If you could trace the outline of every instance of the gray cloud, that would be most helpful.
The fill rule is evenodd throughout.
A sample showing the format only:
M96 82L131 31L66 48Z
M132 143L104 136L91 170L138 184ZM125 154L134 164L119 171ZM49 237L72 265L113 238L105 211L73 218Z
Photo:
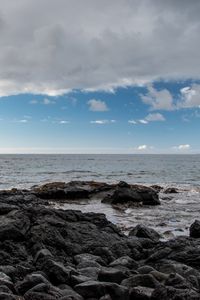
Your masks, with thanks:
M199 35L200 27L199 17L200 13L200 0L173 0L166 1L130 0L86 0L82 1L78 0L20 0L14 1L0 0L0 32L1 36L0 43L0 96L29 92L51 95L60 95L72 89L84 89L88 90L101 89L111 90L116 87L137 84L142 84L160 79L185 79L190 78L199 79L200 69Z

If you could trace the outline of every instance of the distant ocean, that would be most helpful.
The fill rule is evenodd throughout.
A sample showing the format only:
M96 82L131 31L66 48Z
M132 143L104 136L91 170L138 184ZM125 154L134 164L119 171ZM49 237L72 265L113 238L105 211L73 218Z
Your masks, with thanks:
M124 210L117 210L110 205L101 203L98 199L91 201L86 201L68 202L62 205L57 202L55 206L67 209L76 209L86 212L90 211L102 213L105 213L108 219L127 232L137 224L144 224L158 230L167 239L176 235L188 234L188 229L190 225L195 219L199 219L200 211L200 155L0 155L0 189L8 189L13 187L22 188L28 188L34 185L40 185L49 182L57 181L88 180L102 181L111 183L122 180L133 184L136 183L147 185L157 184L166 187L178 187L180 192L172 195L160 194L161 202L161 206L151 207L128 208Z
M191 187L200 186L200 155L112 155L68 155L0 155L0 189L6 189L14 187L27 188L36 185L54 181L89 180L112 182L116 182L122 180L130 183L153 184L185 186Z

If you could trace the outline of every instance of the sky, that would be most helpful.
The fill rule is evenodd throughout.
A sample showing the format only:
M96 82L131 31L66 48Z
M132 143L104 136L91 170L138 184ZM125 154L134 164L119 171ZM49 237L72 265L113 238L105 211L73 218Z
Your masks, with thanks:
M195 154L200 152L200 34L200 0L170 0L166 1L156 0L66 0L0 0L0 153L146 153Z

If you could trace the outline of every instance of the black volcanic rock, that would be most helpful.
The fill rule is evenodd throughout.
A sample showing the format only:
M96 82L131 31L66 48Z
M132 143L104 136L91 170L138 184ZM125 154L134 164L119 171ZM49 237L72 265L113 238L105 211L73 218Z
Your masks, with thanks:
M87 196L91 201L95 198L101 199L110 196L111 199L117 195L117 204L123 205L126 201L145 204L154 201L159 201L156 191L146 187L129 185L123 182L110 185L102 183L88 182L74 182L69 184L55 183L30 190L22 190L0 191L0 299L15 300L111 300L173 300L177 299L181 300L200 299L200 226L199 221L195 221L190 228L190 237L179 237L164 242L159 240L159 233L147 227L139 225L135 227L130 236L126 236L113 224L107 220L104 214L94 213L83 213L79 211L56 209L52 208L46 198L57 197L54 201L60 202L64 191L65 197L80 198ZM72 191L73 186L73 195L67 192Z
M153 229L143 225L138 225L130 231L129 236L135 236L141 238L146 238L156 242L160 239L161 236Z
M102 202L114 204L124 204L128 203L131 204L135 204L140 203L144 205L150 205L154 206L155 205L159 205L160 203L159 199L158 194L154 189L148 187L140 186L137 185L133 186L123 183L119 183L119 185L109 194L102 200Z
M200 238L200 222L199 220L195 220L195 221L190 227L190 237L196 238Z

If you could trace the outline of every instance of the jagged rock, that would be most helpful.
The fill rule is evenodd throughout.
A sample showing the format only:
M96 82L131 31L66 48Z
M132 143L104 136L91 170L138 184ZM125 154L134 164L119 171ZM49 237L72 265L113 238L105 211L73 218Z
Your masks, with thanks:
M147 287L152 288L154 288L159 285L159 283L152 275L148 274L139 274L128 278L129 279L124 279L121 283L121 285L125 286L129 288L139 286Z
M151 300L161 300L159 299L166 300L173 300L177 299L184 300L199 300L199 294L195 291L191 289L177 289L173 287L166 287L162 285L159 285L153 292L151 298Z
M9 293L5 293L3 292L1 293L0 294L0 299L3 300L19 300L23 298L20 297L19 299L19 297Z
M123 279L127 278L127 277L124 272L121 271L117 269L111 268L102 268L99 273L98 275L98 279L99 281L108 282L114 282L120 284Z
M174 194L179 193L178 189L173 187L168 187L170 188L166 188L163 192L163 193L168 194Z
M86 267L88 268L83 268L78 270L79 274L82 274L80 275L88 277L93 280L97 280L98 276L99 273L101 269L100 268L92 267Z
M42 267L42 269L47 275L52 283L54 284L69 283L70 281L72 269L70 268L66 268L63 264L56 262L51 259L47 259L44 263Z
M27 291L31 289L35 286L42 283L49 284L50 284L46 278L42 275L38 273L32 273L34 274L27 275L24 279L23 281L17 283L16 286L16 290L17 290L19 294L24 295Z
M10 290L14 291L14 286L12 281L10 277L4 273L2 272L0 272L0 285L4 285L10 289Z
M53 257L51 253L48 249L42 249L38 251L35 256L34 261L36 262L41 259Z
M145 265L140 267L136 270L141 274L148 274L153 271L154 271L156 270L152 267L148 265Z
M195 221L190 227L190 237L195 238L200 238L200 222L199 220L195 220Z
M14 210L5 215L0 215L0 241L5 240L13 240L17 241L24 240L26 234L28 230L30 225L30 221L29 218L20 211L16 210Z
M137 262L128 256L124 256L122 257L121 257L113 261L108 265L111 267L122 266L126 267L130 269L137 269L138 267L138 266Z
M111 296L111 299L120 300L129 300L129 296L128 289L115 283L111 283L94 281L89 281L75 286L75 291L81 295L85 298L94 298L98 297L99 298L108 294L109 295Z
M130 300L150 300L151 298L152 293L154 290L154 289L146 287L137 286L137 287L132 288L130 291Z
M79 199L84 198L82 199L88 198L89 194L88 190L81 187L80 188L81 184L80 182L72 182L68 183L60 182L56 182L52 183L49 183L42 186L34 189L34 192L37 197L44 199Z
M96 262L100 264L101 265L105 265L105 263L101 258L101 257L87 253L84 253L74 256L74 260L76 264L79 264L87 262Z
M159 235L154 229L147 227L143 225L137 225L135 228L130 231L129 236L135 236L141 238L146 238L156 242L159 241L160 237L160 233Z
M123 185L119 184L117 188L110 194L103 199L102 202L107 203L116 204L120 204L131 203L129 204L141 203L144 205L159 205L160 203L159 199L158 194L154 189L146 187L138 186L132 186L123 183Z

